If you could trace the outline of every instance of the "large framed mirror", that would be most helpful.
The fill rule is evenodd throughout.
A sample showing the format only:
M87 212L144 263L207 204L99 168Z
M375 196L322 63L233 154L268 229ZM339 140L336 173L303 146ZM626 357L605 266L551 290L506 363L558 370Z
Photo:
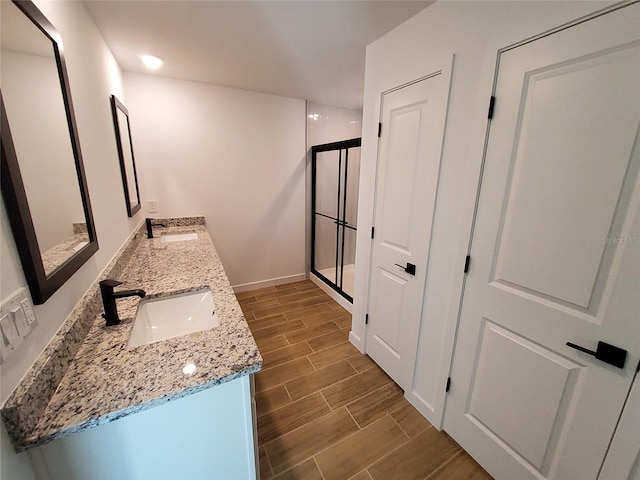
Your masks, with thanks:
M128 110L116 96L111 95L111 104L118 153L123 184L124 194L128 217L132 217L135 213L141 209L137 172L135 163Z
M1 185L3 198L25 275L35 304L42 304L74 274L98 249L98 245L88 192L60 34L32 2L15 1L0 1L0 25Z

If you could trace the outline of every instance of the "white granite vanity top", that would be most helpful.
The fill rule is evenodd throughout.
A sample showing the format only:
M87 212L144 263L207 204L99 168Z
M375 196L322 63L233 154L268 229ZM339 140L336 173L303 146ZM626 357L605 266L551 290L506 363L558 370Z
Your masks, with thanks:
M134 297L116 300L122 324L106 328L99 294L95 293L96 285L87 295L92 297L66 321L73 322L73 315L85 312L86 334L75 348L64 346L65 335L58 333L57 346L43 352L51 358L41 360L39 370L27 376L5 404L2 414L15 447L19 451L76 432L111 421L257 371L261 368L262 359L204 224L154 228L155 234L197 232L198 240L163 242L158 238L148 239L140 232L132 239L129 254L120 257L120 265L109 272L125 283L116 289L144 289L148 296L163 295L211 287L219 322L216 328L129 349L127 343L140 298ZM76 351L57 378L53 379L51 363L65 364L64 360L50 361L62 350ZM19 402L31 402L42 407L25 410ZM51 392L49 400L37 398L38 391ZM67 337L79 334L70 334L71 326L66 331Z

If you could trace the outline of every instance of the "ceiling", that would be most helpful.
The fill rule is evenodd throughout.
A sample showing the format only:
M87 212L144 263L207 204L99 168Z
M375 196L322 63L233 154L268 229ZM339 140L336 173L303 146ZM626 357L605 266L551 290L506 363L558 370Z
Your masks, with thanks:
M165 63L155 74L167 77L190 80L303 99L325 104L347 107L361 107L363 99L365 52L366 46L429 5L432 1L383 1L373 0L351 1L186 1L149 1L89 0L84 3L123 70L149 73L137 56L147 53L161 57Z

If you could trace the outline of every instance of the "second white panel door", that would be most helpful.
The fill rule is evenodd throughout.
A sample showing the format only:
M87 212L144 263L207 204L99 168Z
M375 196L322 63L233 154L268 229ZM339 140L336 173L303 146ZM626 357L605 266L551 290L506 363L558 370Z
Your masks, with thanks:
M374 223L375 230L372 254L366 352L405 390L411 387L417 346L439 169L449 82L449 76L440 71L431 76L383 95Z

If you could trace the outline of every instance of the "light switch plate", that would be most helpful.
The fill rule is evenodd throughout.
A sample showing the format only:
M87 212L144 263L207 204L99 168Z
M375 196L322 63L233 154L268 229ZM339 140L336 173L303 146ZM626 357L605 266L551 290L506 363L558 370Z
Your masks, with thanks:
M12 336L5 333L5 325L7 330L10 328L11 320L11 316L8 314L3 314L0 320L0 344L4 347L8 347L11 343Z
M11 313L13 318L13 322L15 326L17 333L23 338L28 334L29 330L29 325L26 319L25 313L21 305L14 308Z
M0 358L4 362L7 358L22 342L26 338L37 323L33 306L27 292L26 288L21 288L8 297L0 306Z
M0 329L2 333L4 345L11 348L15 348L19 342L20 337L13 321L13 315L4 315L0 320Z

